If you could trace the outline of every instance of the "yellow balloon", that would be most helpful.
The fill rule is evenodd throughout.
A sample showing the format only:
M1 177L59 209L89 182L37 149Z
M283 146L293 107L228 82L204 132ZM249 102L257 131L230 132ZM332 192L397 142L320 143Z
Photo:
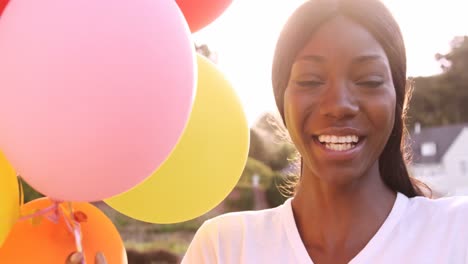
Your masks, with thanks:
M11 229L17 220L19 216L20 210L20 198L18 181L17 176L13 167L9 164L4 155L0 152L0 247L2 246Z
M232 191L239 179L245 166L248 155L249 143L249 129L245 114L240 102L231 85L217 68L206 59L198 55L197 59L198 67L198 87L191 115L186 128L179 142L165 163L149 178L129 191L106 200L107 204L126 215L139 220L154 223L174 223L186 221L202 215L215 207Z

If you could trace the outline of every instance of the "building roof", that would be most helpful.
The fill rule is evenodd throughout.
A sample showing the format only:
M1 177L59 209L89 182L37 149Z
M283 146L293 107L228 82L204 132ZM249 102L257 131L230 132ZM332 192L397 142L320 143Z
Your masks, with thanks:
M418 133L412 133L410 138L411 146L413 153L413 163L418 164L436 163L440 163L443 157L458 136L464 128L468 128L468 124L458 124L454 125L442 126L438 127L424 128ZM436 147L435 155L430 156L426 156L422 155L421 151L423 143L434 143Z

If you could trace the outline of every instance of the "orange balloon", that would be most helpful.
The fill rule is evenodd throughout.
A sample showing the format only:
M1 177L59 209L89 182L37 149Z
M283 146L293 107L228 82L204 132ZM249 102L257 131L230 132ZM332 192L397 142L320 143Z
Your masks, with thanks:
M4 244L0 249L0 263L22 263L27 264L39 263L64 264L67 257L76 250L74 235L69 230L62 215L58 223L54 223L45 217L28 220L20 221L15 224ZM105 256L108 262L114 264L127 263L127 258L125 249L119 233L109 218L97 208L90 204L81 202L83 203L71 203L75 214L81 219L82 241L82 245L87 263L94 264L94 260L96 252L102 252ZM37 211L51 206L52 202L47 198L42 198L30 202L22 206L21 211L23 215L31 214Z

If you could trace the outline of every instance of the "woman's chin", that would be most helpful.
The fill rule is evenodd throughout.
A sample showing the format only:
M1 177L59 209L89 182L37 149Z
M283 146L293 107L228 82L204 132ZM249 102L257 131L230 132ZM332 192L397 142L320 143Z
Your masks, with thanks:
M320 182L322 182L332 186L343 187L348 186L352 186L358 184L362 181L364 177L364 173L360 172L361 170L354 167L338 167L334 168L330 168L318 170L320 174L316 176Z

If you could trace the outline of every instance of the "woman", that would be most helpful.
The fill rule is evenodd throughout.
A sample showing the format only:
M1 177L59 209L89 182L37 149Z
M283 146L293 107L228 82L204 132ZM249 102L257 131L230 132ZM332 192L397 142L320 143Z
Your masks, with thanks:
M407 102L406 59L404 43L397 23L383 4L376 0L313 0L305 3L293 13L280 35L274 57L272 77L276 102L292 140L302 157L301 175L293 197L277 208L254 212L242 212L223 215L205 222L194 237L182 263L426 263L468 263L468 200L463 198L448 198L432 200L423 196L423 190L409 176L405 162L404 144L405 128L405 106Z

